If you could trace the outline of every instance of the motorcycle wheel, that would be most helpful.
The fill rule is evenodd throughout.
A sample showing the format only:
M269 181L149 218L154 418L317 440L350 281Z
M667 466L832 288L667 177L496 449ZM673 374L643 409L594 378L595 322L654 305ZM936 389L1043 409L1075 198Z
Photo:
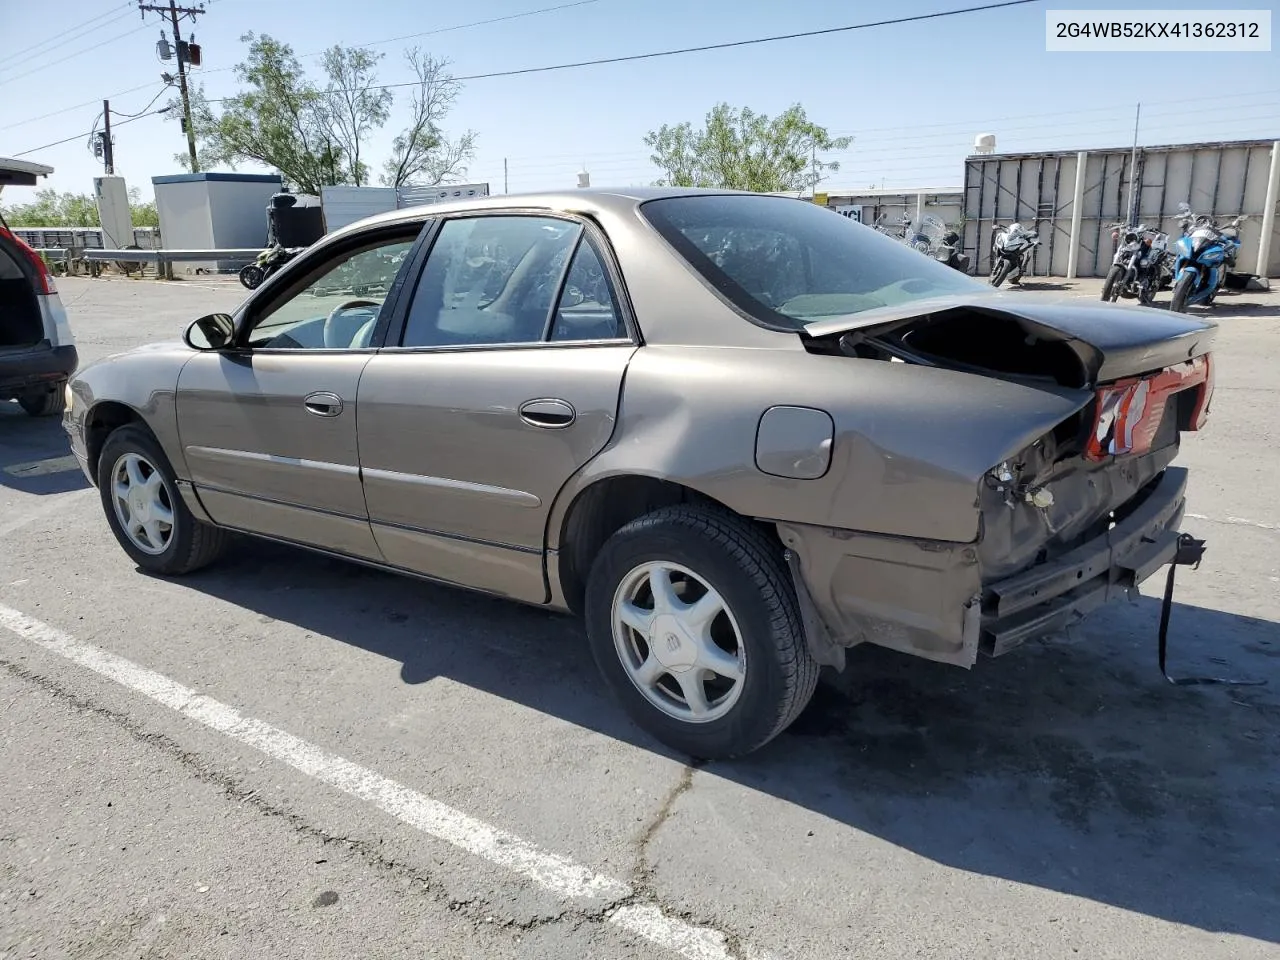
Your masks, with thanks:
M1101 293L1101 300L1105 302L1116 302L1120 294L1121 281L1126 271L1122 265L1114 264L1108 272Z
M997 264L991 276L990 282L993 287L1000 287L1006 278L1010 270L1010 264L1008 260L1001 258Z
M253 290L260 286L265 278L265 274L262 268L255 264L249 264L242 268L239 274L239 279L243 286L250 290Z
M1145 306L1149 306L1154 303L1156 291L1155 286L1155 281L1148 279L1140 282L1138 288L1138 300L1140 305Z
M1188 272L1178 279L1174 286L1169 311L1187 313L1187 302L1195 285L1196 277L1194 273Z

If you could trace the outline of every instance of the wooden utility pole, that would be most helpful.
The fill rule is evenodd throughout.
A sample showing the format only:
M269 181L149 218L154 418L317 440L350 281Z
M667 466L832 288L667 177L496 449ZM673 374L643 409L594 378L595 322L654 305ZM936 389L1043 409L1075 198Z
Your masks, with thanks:
M167 7L145 4L139 0L139 9L145 19L145 12L168 13L172 25L175 53L178 63L178 78L183 107L183 119L188 145L191 168L192 172L199 172L194 128L192 121L186 69L187 58L179 27L179 15L190 16L193 22L197 16L205 12L203 5L196 7L177 7L175 0L169 0Z
M114 163L110 121L110 111L109 100L103 99L103 116L104 130L102 134L103 159L106 175L114 175Z

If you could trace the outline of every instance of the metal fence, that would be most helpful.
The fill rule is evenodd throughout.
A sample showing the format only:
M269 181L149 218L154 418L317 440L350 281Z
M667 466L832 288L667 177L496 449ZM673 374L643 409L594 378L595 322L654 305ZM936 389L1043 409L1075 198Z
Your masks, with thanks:
M100 228L40 227L19 227L12 230L15 235L34 248L89 249L104 249L103 232ZM133 231L133 242L143 250L158 249L163 245L158 227L135 227Z
M1240 230L1242 245L1238 261L1242 272L1252 272L1257 264L1272 166L1272 140L1140 147L1134 165L1131 149L1120 148L1101 151L973 156L966 159L964 186L964 244L980 275L990 270L991 237L994 226L1018 221L1038 231L1043 241L1033 256L1030 274L1068 276L1074 246L1077 276L1103 276L1109 268L1115 248L1107 225L1127 220L1132 188L1138 221L1179 236L1179 203L1188 203L1194 212L1224 220L1243 214L1249 217ZM1280 243L1273 239L1264 272L1269 276L1280 276ZM1084 165L1077 233L1073 239L1072 230L1077 173L1082 158Z

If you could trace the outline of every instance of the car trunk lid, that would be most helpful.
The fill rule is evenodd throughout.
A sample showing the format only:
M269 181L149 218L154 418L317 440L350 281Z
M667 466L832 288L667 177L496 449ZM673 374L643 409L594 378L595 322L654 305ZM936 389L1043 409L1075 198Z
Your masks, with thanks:
M1216 324L1153 309L1056 302L1036 302L1000 294L930 298L812 322L803 327L803 336L812 342L845 339L850 345L875 340L901 360L1006 377L1049 380L1062 386L1092 388L1099 384L1155 372L1210 353L1216 332Z

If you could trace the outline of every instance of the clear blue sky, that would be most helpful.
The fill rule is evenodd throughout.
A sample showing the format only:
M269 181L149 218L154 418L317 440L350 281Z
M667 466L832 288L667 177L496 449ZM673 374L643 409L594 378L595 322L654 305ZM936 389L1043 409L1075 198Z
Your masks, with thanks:
M1022 7L741 48L534 75L468 81L445 128L477 130L479 151L467 177L502 191L504 157L509 161L511 191L571 186L584 162L596 186L643 184L655 178L642 137L665 122L698 121L719 100L773 114L796 102L833 133L857 137L828 186L957 186L976 133L994 132L1000 152L1129 145L1136 100L1144 101L1141 140L1148 144L1280 136L1280 54L1078 54L1045 52L1045 10L1052 8L1100 8L1110 4L1051 1ZM881 3L808 0L593 0L576 7L483 26L443 29L556 5L567 0L476 0L458 5L415 0L212 0L194 28L206 65L195 73L211 98L236 92L233 67L245 50L238 37L248 29L273 35L304 56L336 43L364 44L412 33L442 31L412 40L377 44L383 83L411 79L401 51L413 42L450 61L457 76L788 33L974 5L978 0L895 0ZM0 157L90 131L105 94L120 113L139 112L161 88L159 73L174 68L155 56L160 23L120 0L0 0ZM149 196L152 176L177 172L171 155L186 148L177 120L149 117L116 128L116 170ZM100 166L80 139L26 155L56 168L47 185L87 193ZM408 96L403 91L389 123L368 149L376 167L404 117ZM1125 8L1213 8L1215 3L1129 0ZM1217 6L1273 8L1275 2L1218 2ZM9 189L4 200L23 203L25 190ZM303 57L303 65L318 72L317 57Z

